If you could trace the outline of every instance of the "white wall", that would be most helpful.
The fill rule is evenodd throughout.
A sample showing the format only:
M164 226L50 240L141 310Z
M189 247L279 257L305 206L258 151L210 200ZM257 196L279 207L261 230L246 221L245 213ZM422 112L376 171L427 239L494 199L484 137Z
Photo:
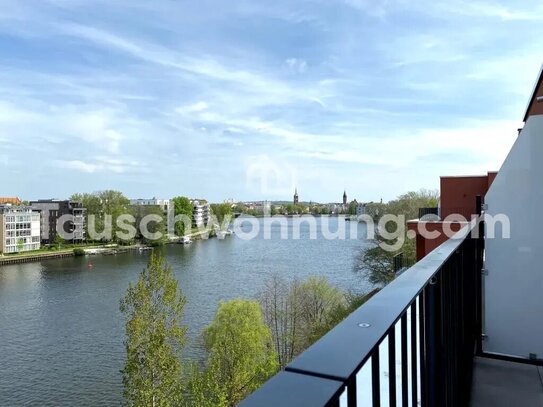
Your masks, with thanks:
M485 264L489 274L484 277L484 331L488 337L484 343L484 351L528 358L531 352L543 359L543 166L543 116L531 116L524 127L486 196L488 207L487 213L491 215L502 214L508 215L511 227L511 239L501 238L500 227L496 228L496 238L491 240L488 236L489 229L487 224L486 255Z

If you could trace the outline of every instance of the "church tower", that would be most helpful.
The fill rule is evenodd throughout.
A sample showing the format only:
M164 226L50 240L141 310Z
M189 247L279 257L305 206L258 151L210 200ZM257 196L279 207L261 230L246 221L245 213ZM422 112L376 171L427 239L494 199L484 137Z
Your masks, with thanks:
M297 188L296 187L294 196L293 201L294 205L297 205L299 201L299 197L297 192Z
M347 203L347 196L346 191L344 191L343 198L343 205L346 205Z

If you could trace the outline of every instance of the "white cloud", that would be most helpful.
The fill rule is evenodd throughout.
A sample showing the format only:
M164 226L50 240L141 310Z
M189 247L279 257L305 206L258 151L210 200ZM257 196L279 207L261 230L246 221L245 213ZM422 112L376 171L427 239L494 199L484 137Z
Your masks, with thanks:
M135 161L126 161L104 156L99 156L89 161L75 160L56 160L55 165L61 168L72 169L81 172L90 174L102 172L103 173L114 173L118 174L129 173L138 173L147 172L147 169L141 164Z
M285 62L286 66L293 72L300 74L302 74L306 72L308 67L306 61L302 59L294 58L289 58L285 60Z
M80 172L89 173L94 173L102 168L101 166L91 163L84 162L79 160L59 160L54 163L58 166L62 168L75 170Z

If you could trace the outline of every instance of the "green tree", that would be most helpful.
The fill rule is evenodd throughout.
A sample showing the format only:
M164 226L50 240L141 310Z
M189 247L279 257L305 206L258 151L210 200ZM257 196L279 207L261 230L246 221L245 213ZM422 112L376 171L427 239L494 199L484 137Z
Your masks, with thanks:
M189 387L193 403L198 406L229 407L235 406L248 395L259 387L270 377L277 372L276 356L271 343L271 332L265 324L258 302L253 301L237 299L221 303L213 322L204 332L204 342L209 355L206 370L202 373L194 370Z
M331 285L325 277L321 277L311 276L305 281L301 283L298 289L299 303L301 314L301 332L302 336L305 340L302 346L305 349L318 340L323 335L327 332L333 319L333 313L338 307L342 307L346 305L346 301L345 294L337 288Z
M111 215L112 219L111 224L111 240L117 241L125 243L117 238L117 233L120 229L117 225L117 220L119 216L126 214L130 214L129 205L130 201L119 191L112 190L98 191L91 194L87 193L77 193L72 195L70 199L75 201L82 202L86 210L87 219L86 224L87 239L93 240L93 237L89 235L89 223L88 219L89 215L94 215L95 221L94 230L100 232L104 230L106 226L106 220L105 215ZM101 240L110 241L108 237Z
M396 276L394 269L394 256L398 253L385 250L379 245L383 242L387 241L378 234L376 234L376 240L370 243L371 246L365 249L361 254L359 258L359 268L364 274L367 280L374 286L383 286L391 282Z
M65 240L58 234L57 233L53 242L54 245L57 246L57 249L61 249L61 247L65 244Z
M174 206L174 216L181 216L187 220L186 226L184 221L176 221L174 229L175 233L179 238L191 232L189 225L192 218L193 206L190 200L186 197L176 197L172 199Z
M424 207L437 207L439 202L439 194L437 190L430 190L422 189L418 191L411 191L401 195L397 198L387 203L386 208L387 213L397 215L405 215L406 220L417 219L418 217L418 209Z
M349 203L348 210L348 214L351 215L356 215L357 213L358 204L356 201L352 201Z
M297 355L305 350L341 320L338 314L348 306L345 294L340 290L330 285L324 277L311 277L303 282L293 281L287 282L275 275L266 285L259 298L265 321L272 334L273 343L277 357L278 365L283 368Z
M213 204L211 205L211 209L216 218L219 223L221 226L225 218L227 219L231 219L233 215L232 207L230 204L226 203L221 203L223 204Z
M17 251L18 252L19 252L23 251L24 247L24 240L23 238L19 238L16 243Z
M304 339L301 334L301 310L299 298L299 284L296 280L289 283L275 274L266 284L259 296L259 300L266 324L270 329L279 367L280 369L284 369L288 363L290 363L295 356L303 350L303 343Z
M180 353L185 343L186 329L181 324L185 299L178 288L177 280L172 275L171 268L167 265L163 256L153 252L146 268L141 273L135 285L130 284L125 295L120 304L120 309L126 318L126 361L122 371L125 403L129 406L167 407L180 405L183 397L182 366L180 360Z
M134 205L129 209L135 218L137 233L135 238L143 243L154 246L159 246L164 244L167 240L167 220L164 211L160 206L152 205ZM153 216L160 220L148 222L147 227L149 233L152 234L162 235L160 238L152 239L145 237L141 228L141 220L149 216Z
M393 280L396 276L394 269L394 256L403 253L404 260L407 265L416 263L416 248L415 241L407 237L407 228L405 223L399 226L405 231L403 235L399 236L404 242L400 250L388 251L382 248L383 243L387 246L394 246L395 240L385 238L377 230L375 239L365 251L359 256L359 260L355 267L359 270L366 274L368 281L373 284L379 286L384 286ZM371 215L376 223L384 214L400 215L404 216L405 221L418 218L418 209L424 207L437 207L439 200L439 196L438 191L422 189L418 191L410 191L387 203L371 203L367 204L367 213ZM394 227L392 224L386 224L387 231L392 232Z

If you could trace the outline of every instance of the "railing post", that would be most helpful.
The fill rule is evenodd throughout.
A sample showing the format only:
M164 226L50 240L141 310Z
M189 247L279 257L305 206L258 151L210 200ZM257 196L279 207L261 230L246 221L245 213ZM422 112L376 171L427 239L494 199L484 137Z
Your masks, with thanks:
M427 369L426 380L427 378L427 391L428 401L427 405L430 407L442 407L443 394L442 361L442 320L441 287L442 270L440 270L432 280L425 290L425 296L427 300L425 306L425 328L427 339L426 359Z
M476 213L478 217L478 234L475 245L476 283L476 353L479 357L483 352L482 346L483 324L483 285L482 272L484 265L483 259L484 247L484 221L482 216L482 199L480 195L476 195Z

